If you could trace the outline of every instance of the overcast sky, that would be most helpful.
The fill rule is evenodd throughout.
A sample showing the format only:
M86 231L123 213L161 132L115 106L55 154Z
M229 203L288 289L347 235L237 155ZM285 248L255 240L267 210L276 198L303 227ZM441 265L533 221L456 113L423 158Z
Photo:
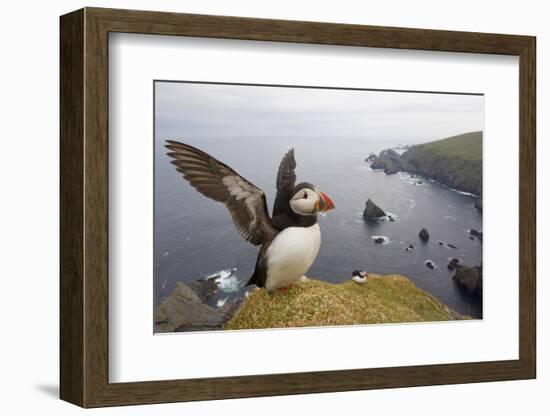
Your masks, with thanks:
M347 137L389 140L393 143L419 143L477 130L483 130L483 97L465 95L320 89L251 86L233 85L155 82L157 133L164 137L222 138L229 137Z

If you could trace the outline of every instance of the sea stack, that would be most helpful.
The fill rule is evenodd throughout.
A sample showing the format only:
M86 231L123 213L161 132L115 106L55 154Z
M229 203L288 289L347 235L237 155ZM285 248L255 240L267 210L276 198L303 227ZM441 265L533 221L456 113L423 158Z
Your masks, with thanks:
M420 232L419 233L419 237L425 244L429 239L430 237L428 232L426 228L422 228Z
M429 269L434 270L435 270L436 267L434 262L431 260L427 260L426 259L425 264Z
M475 294L481 297L482 293L482 270L481 266L476 266L472 267L461 267L457 268L453 279L457 286L462 288L471 294Z
M461 268L463 266L460 264L460 260L457 258L451 258L447 266L447 267L449 270L453 270Z
M482 241L482 231L478 231L478 230L472 228L471 230L470 228L470 236L477 238L481 241Z
M370 199L368 199L364 210L363 215L366 220L375 220L380 219L386 216L386 213L380 208Z

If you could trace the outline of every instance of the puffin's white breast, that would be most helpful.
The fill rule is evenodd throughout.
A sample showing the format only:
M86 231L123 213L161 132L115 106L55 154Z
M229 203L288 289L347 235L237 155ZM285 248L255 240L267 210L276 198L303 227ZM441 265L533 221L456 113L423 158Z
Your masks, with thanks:
M266 252L267 262L267 276L265 286L267 290L271 291L288 285L295 282L305 274L317 257L321 242L320 229L318 223L308 227L290 227L283 230L277 235Z

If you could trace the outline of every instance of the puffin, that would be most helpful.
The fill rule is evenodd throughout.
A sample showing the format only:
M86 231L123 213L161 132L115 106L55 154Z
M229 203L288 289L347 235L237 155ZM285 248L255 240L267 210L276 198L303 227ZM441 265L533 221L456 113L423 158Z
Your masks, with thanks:
M356 282L361 284L365 283L368 277L368 275L366 271L362 270L354 270L352 273L352 280Z
M265 288L270 293L276 290L286 288L302 278L314 262L319 252L321 237L317 216L335 208L333 201L310 182L296 183L294 148L288 150L280 162L276 178L276 194L271 217L269 213L265 193L230 167L212 156L190 145L172 140L166 140L167 153L176 169L193 188L203 195L226 206L240 237L252 244L260 247L254 271L247 284Z

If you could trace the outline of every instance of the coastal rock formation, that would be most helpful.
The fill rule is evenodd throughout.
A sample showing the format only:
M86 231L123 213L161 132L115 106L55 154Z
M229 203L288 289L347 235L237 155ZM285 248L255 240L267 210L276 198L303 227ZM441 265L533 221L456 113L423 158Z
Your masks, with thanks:
M196 331L218 329L229 320L238 307L236 303L227 303L221 308L214 308L203 303L197 293L184 283L178 282L175 288L168 297L159 304L155 309L155 332L171 332Z
M467 291L468 293L473 294L480 296L482 295L482 270L481 266L468 267L462 266L463 267L457 266L455 274L453 277L454 282L460 287Z
M365 282L360 285L350 279L338 285L310 278L304 282L298 282L285 291L268 294L265 289L260 289L250 294L233 318L225 325L223 329L248 329L269 328L348 325L377 323L424 322L468 319L443 304L430 294L418 288L408 278L398 275L383 276L369 273Z
M383 169L383 166L378 162L379 158L375 153L371 152L367 158L364 161L372 164L370 165L372 169Z
M460 266L461 268L460 261L458 258L451 258L447 266L448 269L451 270L458 269Z
M371 163L371 168L384 170L385 174L394 174L402 170L401 168L400 155L395 150L391 149L387 149L380 152L378 156L372 152L366 160Z
M400 155L393 149L383 150L378 156L373 153L365 160L371 163L371 169L383 169L386 174L396 173L403 170L413 175L417 175L434 180L448 187L481 196L482 186L482 131L476 131L410 147L407 151ZM473 205L481 212L482 208L482 201L480 197ZM423 184L422 180L417 180L415 184Z
M480 196L479 198L475 200L474 204L474 208L476 208L481 214L482 212L482 197Z
M428 232L426 228L422 228L419 233L419 238L425 243L428 241L430 237Z
M481 241L482 241L482 232L474 229L470 229L470 236L477 238Z
M431 260L427 260L426 259L425 264L429 269L434 270L436 269L436 267L435 263Z
M443 241L437 241L438 245L449 248L453 249L457 249L459 248L455 245L451 243L447 243Z
M410 173L414 173L436 181L451 188L481 196L482 186L482 131L477 131L447 138L428 143L413 146L404 153L400 159L401 169Z
M189 286L198 296L202 302L208 302L215 296L218 291L219 286L216 280L220 276L215 276L205 279L199 279L194 281L189 284Z
M368 199L363 213L363 217L367 220L374 220L382 218L386 216L386 213L380 208L370 199Z
M407 248L406 246L404 250L406 251L410 251L414 250L414 246L412 244L408 244Z

